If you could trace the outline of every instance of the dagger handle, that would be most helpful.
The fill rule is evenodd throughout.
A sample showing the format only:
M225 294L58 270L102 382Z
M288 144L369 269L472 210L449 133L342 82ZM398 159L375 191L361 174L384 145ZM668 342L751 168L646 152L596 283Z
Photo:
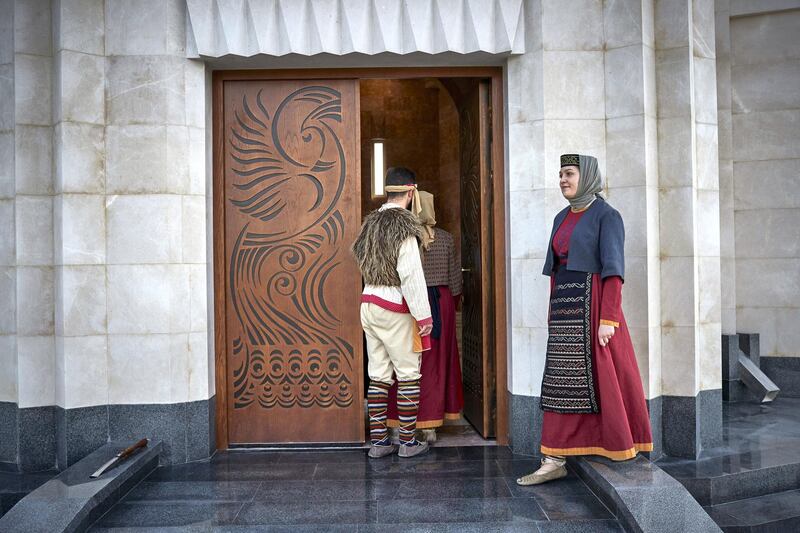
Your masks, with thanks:
M148 443L148 438L143 438L131 446L120 452L117 456L120 458L124 459L135 453L138 449L146 447Z

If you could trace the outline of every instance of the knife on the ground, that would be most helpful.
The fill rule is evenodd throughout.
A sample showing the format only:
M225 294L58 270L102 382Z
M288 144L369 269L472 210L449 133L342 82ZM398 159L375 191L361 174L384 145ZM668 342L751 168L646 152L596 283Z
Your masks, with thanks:
M91 473L90 478L96 478L100 476L108 470L127 459L139 450L146 447L149 441L146 437L120 452L104 464L92 474Z

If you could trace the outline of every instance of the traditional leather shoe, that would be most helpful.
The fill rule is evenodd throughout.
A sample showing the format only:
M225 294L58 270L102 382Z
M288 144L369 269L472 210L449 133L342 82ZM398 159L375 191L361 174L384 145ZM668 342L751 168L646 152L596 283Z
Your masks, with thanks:
M432 443L436 442L437 438L436 429L423 429L422 431L423 435L423 439L425 442Z
M516 480L517 484L524 486L536 485L562 478L567 476L567 470L565 465L565 461L557 461L547 457L542 460L542 466L536 471L530 474L524 476Z
M395 451L396 447L393 445L376 445L372 444L367 455L371 458L381 458L387 456L391 454Z
M415 445L400 445L398 455L403 458L409 458L420 455L426 453L429 449L429 444L426 442L419 442Z

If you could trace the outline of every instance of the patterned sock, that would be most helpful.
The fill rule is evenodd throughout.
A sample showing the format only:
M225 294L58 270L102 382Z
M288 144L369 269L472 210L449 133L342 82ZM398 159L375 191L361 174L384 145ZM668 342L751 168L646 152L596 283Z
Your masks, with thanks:
M370 436L373 445L390 445L391 443L386 423L387 417L388 394L390 385L381 382L371 381L368 391L368 405Z
M400 444L408 446L417 444L415 436L416 425L420 395L420 387L419 380L398 381L397 406L399 422Z

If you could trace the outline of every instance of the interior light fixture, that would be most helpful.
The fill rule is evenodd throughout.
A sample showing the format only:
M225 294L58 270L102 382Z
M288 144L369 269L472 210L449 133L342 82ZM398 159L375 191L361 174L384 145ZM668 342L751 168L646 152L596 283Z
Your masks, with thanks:
M372 139L372 197L381 197L385 195L384 181L385 179L385 160L384 139Z

